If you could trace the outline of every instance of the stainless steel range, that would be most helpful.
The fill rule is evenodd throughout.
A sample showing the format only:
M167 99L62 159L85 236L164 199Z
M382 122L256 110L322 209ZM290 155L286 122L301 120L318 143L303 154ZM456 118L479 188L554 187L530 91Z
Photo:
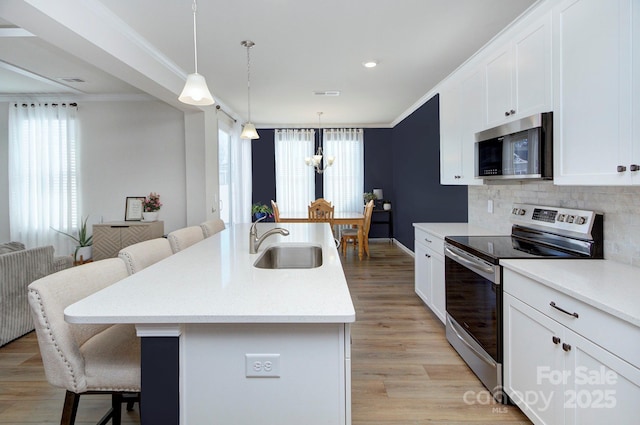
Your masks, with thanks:
M502 396L502 276L501 259L554 259L579 258L596 259L603 258L603 215L590 211L523 204L515 204L511 211L512 232L510 236L449 236L445 238L445 276L447 320L446 325L446 338L497 400L506 402Z

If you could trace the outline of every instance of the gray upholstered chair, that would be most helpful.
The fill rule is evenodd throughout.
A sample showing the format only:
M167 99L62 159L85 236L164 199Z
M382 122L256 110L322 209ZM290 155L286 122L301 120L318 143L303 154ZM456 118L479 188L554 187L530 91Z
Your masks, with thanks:
M112 409L100 420L100 424L107 423L111 418L113 425L121 424L121 404L128 396L140 394L140 342L133 325L73 325L66 322L64 316L64 308L128 276L126 267L122 259L114 258L85 264L49 275L29 284L28 299L47 380L53 386L66 389L61 424L73 425L81 394L106 393L112 395Z
M199 226L192 226L176 230L168 234L167 238L170 244L172 251L174 254L200 241L204 240L203 230Z
M129 275L133 274L155 263L172 255L173 253L169 241L165 238L156 238L131 245L124 248L119 251L118 257L125 262Z
M225 223L220 219L213 219L215 220L206 221L200 224L203 234L204 238L207 238L225 229Z

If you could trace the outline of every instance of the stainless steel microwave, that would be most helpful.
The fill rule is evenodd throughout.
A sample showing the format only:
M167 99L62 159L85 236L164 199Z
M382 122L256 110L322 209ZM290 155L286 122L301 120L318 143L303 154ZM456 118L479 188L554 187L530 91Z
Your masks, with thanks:
M534 115L477 133L475 137L475 177L483 179L553 179L553 112L547 112Z

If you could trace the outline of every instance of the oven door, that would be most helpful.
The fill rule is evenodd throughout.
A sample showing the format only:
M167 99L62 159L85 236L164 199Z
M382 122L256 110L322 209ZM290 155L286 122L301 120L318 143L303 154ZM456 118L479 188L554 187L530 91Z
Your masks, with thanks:
M502 401L500 388L502 384L502 331L502 298L500 280L500 267L472 255L461 249L445 243L445 280L447 320L446 325L446 333L447 339L487 388L494 393L496 400Z

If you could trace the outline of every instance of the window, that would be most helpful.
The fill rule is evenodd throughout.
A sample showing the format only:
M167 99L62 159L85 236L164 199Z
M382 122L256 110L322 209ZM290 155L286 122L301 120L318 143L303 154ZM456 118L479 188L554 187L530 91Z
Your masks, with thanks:
M323 148L325 155L330 155L336 158L332 166L323 172L324 198L332 202L335 208L335 212L350 212L363 210L364 166L364 146L362 129L326 129L324 133Z
M74 251L75 243L69 238L54 231L53 229L76 235L80 219L78 211L77 154L77 109L75 104L62 104L15 103L10 106L9 119L9 176L10 228L11 238L22 242L29 248L45 245L53 245L59 254L66 254Z
M276 187L276 199L280 212L290 216L302 215L306 217L308 204L315 199L314 178L313 168L306 165L304 158L313 155L315 131L303 129L280 129L275 131L275 147Z
M251 140L240 139L240 125L229 119L225 119L221 117L218 121L219 128L218 139L219 185L219 202L220 218L227 224L251 222L252 175Z

